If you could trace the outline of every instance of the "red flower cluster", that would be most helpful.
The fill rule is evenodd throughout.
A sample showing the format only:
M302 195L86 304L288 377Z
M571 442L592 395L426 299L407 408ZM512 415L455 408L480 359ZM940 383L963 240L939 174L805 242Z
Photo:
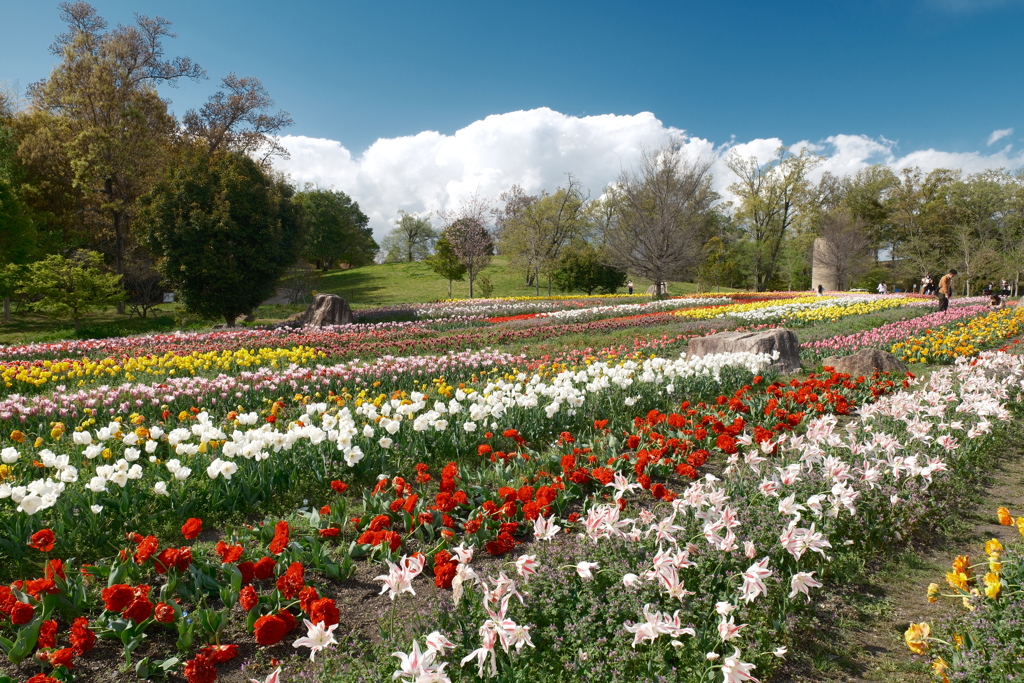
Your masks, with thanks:
M222 564L227 564L237 562L242 556L244 549L242 545L229 545L222 540L216 544L215 549L216 554L220 557Z
M107 611L120 613L123 617L134 621L138 623L148 618L153 614L154 606L149 600L150 585L140 585L133 588L126 584L116 584L103 590L101 595Z
M275 555L280 555L287 547L290 541L290 527L287 522L281 520L275 526L275 534L269 546L269 551Z
M451 554L444 550L440 550L435 554L433 560L434 564L433 568L435 577L435 585L439 588L450 589L457 570L458 563L454 561Z
M303 565L298 562L293 562L283 575L279 577L276 584L277 588L285 599L293 599L298 596L305 586L304 574L305 570Z
M202 532L202 520L197 518L189 518L181 529L184 538L188 540L193 540Z
M184 674L188 683L212 683L216 680L217 672L214 666L214 662L206 655L201 652L194 659L187 661L184 670Z
M273 646L282 640L284 636L296 627L297 623L293 615L285 609L275 615L266 615L257 619L254 625L256 643L265 646Z
M829 412L847 414L853 404L888 393L896 384L880 375L873 376L870 383L863 376L852 381L848 375L831 373L826 379L813 375L805 381L791 380L788 385L780 382L764 386L760 377L754 377L753 385L744 386L731 397L719 396L713 405L683 403L678 413L663 414L655 410L634 419L635 433L627 435L626 446L636 454L622 454L622 459L631 461L639 483L658 499L671 500L673 494L662 486L652 489L648 468L655 466L671 467L678 475L694 478L714 450L733 456L739 449L738 435L751 426L755 443L771 442L781 433L791 431L811 415ZM563 470L568 461L563 457Z
M49 529L43 529L36 532L32 535L28 544L31 547L41 552L49 552L53 549L55 542L55 535L53 531Z

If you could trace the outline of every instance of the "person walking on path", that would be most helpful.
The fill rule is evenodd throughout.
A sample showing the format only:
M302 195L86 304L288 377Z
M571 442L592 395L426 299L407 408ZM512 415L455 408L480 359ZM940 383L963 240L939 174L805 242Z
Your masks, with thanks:
M632 281L633 280L629 280L627 284L628 290L628 294L632 295L634 291L634 285Z
M949 300L952 296L953 286L953 279L958 274L956 269L950 269L950 271L940 279L938 287L938 311L942 312L947 310L949 304Z

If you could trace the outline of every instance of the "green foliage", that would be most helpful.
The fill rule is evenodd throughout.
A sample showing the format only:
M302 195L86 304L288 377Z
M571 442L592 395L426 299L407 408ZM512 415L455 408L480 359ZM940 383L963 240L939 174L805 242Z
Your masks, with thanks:
M55 255L48 256L43 260L29 265L17 290L17 294L32 300L31 308L52 317L72 319L78 331L82 316L91 310L123 300L124 291L121 285L121 276L102 272L103 260L100 254L93 252L80 252L71 258Z
M536 293L539 294L541 272L549 275L557 268L561 253L572 241L586 239L592 231L593 223L589 202L579 181L570 174L567 186L557 188L554 194L544 192L536 196L527 195L521 186L517 185L499 197L505 204L497 213L496 224L501 252L509 258L512 266L524 272L528 283L534 285Z
M373 238L368 218L348 195L340 191L307 188L295 195L294 202L299 209L299 220L305 236L302 256L322 270L341 262L357 267L371 263L379 247Z
M560 291L572 291L581 290L590 295L596 290L602 293L612 294L625 285L627 278L626 273L605 264L597 251L587 244L570 250L563 254L558 263L558 267L551 274L552 281Z
M452 294L452 281L463 281L467 271L452 248L451 244L444 236L437 241L435 248L435 253L424 260L434 272L449 281L449 298Z
M267 176L252 159L240 153L220 154L212 158L202 152L190 151L171 163L164 179L142 200L138 223L146 243L159 257L159 268L168 282L175 288L188 311L209 317L222 317L231 325L237 317L249 313L274 293L276 284L289 265L295 261L300 244L298 223L290 185Z
M424 261L430 254L431 248L440 236L427 219L400 210L400 218L397 222L396 226L384 239L383 248L386 253L386 262L392 263L401 262Z
M807 177L808 172L820 162L820 158L801 151L799 155L792 155L786 147L780 147L772 159L763 164L755 156L745 159L734 153L728 157L727 164L739 180L728 188L739 197L739 205L735 215L737 225L744 229L751 247L750 254L753 279L757 291L767 291L773 282L781 282L779 272L785 252L784 247L795 223L811 204L809 197L811 189Z
M0 266L11 263L24 263L31 259L35 246L35 229L28 210L18 193L16 186L17 170L14 161L14 144L13 131L0 123Z
M477 280L477 286L481 297L486 298L491 297L494 291L494 285L488 277L484 276L480 276Z

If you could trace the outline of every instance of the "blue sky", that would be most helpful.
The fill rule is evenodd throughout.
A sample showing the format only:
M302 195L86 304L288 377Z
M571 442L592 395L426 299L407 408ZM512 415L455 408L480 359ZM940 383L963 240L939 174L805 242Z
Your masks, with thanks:
M207 69L210 80L163 91L178 113L200 104L228 71L259 77L276 100L295 120L290 136L334 141L358 162L375 142L437 130L446 137L495 115L548 108L573 120L611 114L627 117L650 111L666 130L682 131L718 146L761 140L819 143L843 133L881 144L897 162L922 150L985 155L1008 144L1017 145L1024 131L1020 32L1024 25L1024 2L1017 0L856 0L852 2L534 2L432 2L393 0L320 2L97 0L95 6L111 23L131 21L132 12L165 16L180 37L167 43L169 54L187 54ZM54 60L46 48L62 27L55 2L3 0L0 27L0 79L23 87L47 74ZM299 178L334 184L329 172L304 176L303 167L333 163L322 156L307 162L297 152L287 169ZM557 183L559 174L583 169L545 167L543 183ZM431 201L409 200L406 208L430 210ZM1012 129L993 146L987 144L993 131ZM497 122L489 135L504 134Z
M449 133L486 115L545 106L570 115L652 112L664 123L716 141L770 137L813 140L837 133L856 133L898 140L901 148L937 146L956 151L979 148L992 130L1015 126L1024 110L1019 33L1024 26L1024 4L1018 2L934 0L860 0L852 2L481 2L363 1L357 2L96 1L94 6L112 22L130 20L132 12L162 15L172 21L179 38L168 43L169 52L188 55L208 69L210 81L166 91L176 110L198 105L227 71L257 76L296 121L291 133L339 140L360 151L376 139L433 130ZM53 60L46 49L61 26L55 1L4 2L0 42L0 79L27 84L47 75Z

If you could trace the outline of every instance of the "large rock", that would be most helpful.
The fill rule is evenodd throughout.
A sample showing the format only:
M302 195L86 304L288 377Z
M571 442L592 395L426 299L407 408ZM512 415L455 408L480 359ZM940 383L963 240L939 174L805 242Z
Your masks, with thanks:
M773 367L783 374L795 374L801 370L799 356L800 348L798 339L792 330L778 328L763 331L741 332L730 331L692 339L689 343L687 356L692 357L701 357L706 355L732 352L771 353L778 350L779 358L773 363Z
M321 327L329 325L343 325L353 323L353 314L347 301L334 294L318 294L299 320L304 325Z
M822 361L822 365L832 367L839 372L848 374L853 377L868 376L875 372L886 372L904 374L908 370L907 366L891 353L877 349L863 349L855 354L841 357L834 356L826 358Z

